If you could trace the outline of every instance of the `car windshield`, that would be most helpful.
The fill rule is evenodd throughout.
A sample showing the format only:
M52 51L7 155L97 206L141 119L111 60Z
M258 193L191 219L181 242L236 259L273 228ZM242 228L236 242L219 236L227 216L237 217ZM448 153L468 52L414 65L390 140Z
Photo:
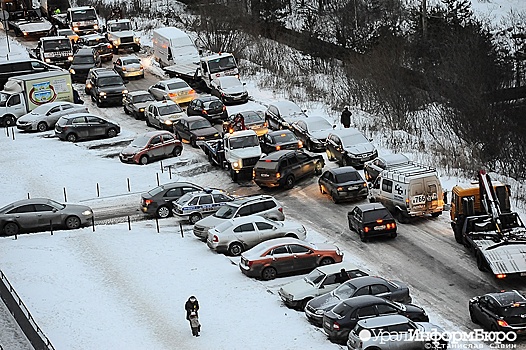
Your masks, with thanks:
M96 38L86 41L86 45L91 46L95 46L102 43L108 43L108 42L105 37L99 37L101 38Z
M152 189L153 190L148 191L148 194L153 197L162 192L163 190L164 192L164 188L163 186L159 186Z
M139 64L142 62L137 58L132 58L130 59L122 60L122 64L125 65L135 64Z
M337 174L335 176L336 183L342 183L361 180L359 174L360 173L352 171L354 172L349 172L345 173Z
M265 121L263 117L257 113L246 113L248 114L243 114L245 124L260 123L264 123Z
M160 116L161 115L169 115L179 113L183 112L182 111L182 110L178 104L170 104L168 105L159 106L158 108Z
M339 298L340 300L346 299L352 296L356 290L356 287L352 284L348 282L341 285L337 288L334 290L333 294Z
M279 144L279 143L283 143L297 141L297 139L293 133L280 133L282 134L277 134L272 136L273 140L274 138L274 143Z
M276 170L279 164L279 161L277 160L274 161L270 160L259 160L256 164L255 168L259 169L272 170Z
M99 79L99 85L102 86L106 86L123 85L123 81L121 77L119 76L113 76L109 77L103 77Z
M198 120L191 123L190 124L190 130L194 130L207 128L212 127L211 123L208 120L204 119L202 120Z
M362 134L359 133L355 134L349 135L342 137L342 141L344 146L349 146L366 143L370 143L369 142Z
M365 211L363 214L363 221L366 222L370 222L378 220L387 220L393 218L387 209L380 209L378 210Z
M233 56L225 56L223 57L217 58L213 60L208 61L208 64L210 73L216 73L236 68L237 66L236 64Z
M229 219L233 217L237 210L237 207L232 206L227 204L227 205L222 206L213 216L218 218L225 219Z
M237 78L233 77L227 77L223 79L220 79L222 89L223 88L229 88L238 86L242 85L240 81Z
M72 64L93 64L95 61L93 56L75 56L74 55Z
M249 147L255 147L259 145L259 143L257 135L248 135L250 136L246 136L231 138L230 141L230 148L233 149L239 149Z
M133 96L133 103L142 103L152 101L154 101L154 98L149 94L141 94L143 95L139 95Z
M325 277L326 275L322 272L317 269L315 269L305 277L305 280L310 283L314 285L316 285L322 281Z
M167 84L168 88L168 90L173 90L184 89L190 87L184 82L174 82Z
M132 147L142 148L145 147L147 145L150 139L150 137L145 135L137 138L129 145Z
M73 22L91 20L97 20L97 16L94 9L85 9L87 10L82 10L72 11L71 14L71 18Z
M327 120L323 119L317 119L307 122L309 130L312 132L330 129L332 129L332 126Z
M183 206L193 198L193 194L191 193L187 193L180 197L176 202L176 204Z
M43 49L46 51L57 51L70 50L72 49L70 40L68 38L65 38L61 39L47 40L43 41Z
M126 31L131 30L130 26L130 22L121 22L117 23L113 23L109 25L109 30L112 32L122 31Z

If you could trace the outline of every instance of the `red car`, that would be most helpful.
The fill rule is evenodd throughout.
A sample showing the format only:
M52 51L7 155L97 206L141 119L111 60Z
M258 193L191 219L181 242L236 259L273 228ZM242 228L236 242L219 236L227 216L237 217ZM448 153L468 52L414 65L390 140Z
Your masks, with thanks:
M331 244L321 243L310 243L294 238L277 238L260 243L246 252L242 253L239 265L241 271L247 276L259 278L266 280L274 279L277 275L308 271L322 265L325 265L342 262L343 258L343 254L337 246Z
M183 147L181 141L176 138L175 135L167 131L152 131L137 137L129 146L122 150L119 156L122 163L134 163L143 165L147 164L153 160L169 157L176 157L181 155Z

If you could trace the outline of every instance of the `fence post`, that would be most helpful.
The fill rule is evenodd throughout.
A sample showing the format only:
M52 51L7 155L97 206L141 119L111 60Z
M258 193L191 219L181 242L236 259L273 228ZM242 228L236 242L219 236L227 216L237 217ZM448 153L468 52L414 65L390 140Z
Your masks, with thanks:
M160 168L162 174L164 172L163 168L163 164L161 159L160 164Z
M14 130L11 131L12 135L12 139L15 140L15 134Z
M50 232L52 236L53 234L53 227L52 220L50 220Z
M183 228L181 220L179 223L181 235L182 238L184 238L184 233Z
M129 193L131 191L130 180L131 179L127 178L127 187Z
M97 197L100 197L100 191L99 184L97 181L96 185Z
M156 173L157 185L158 187L160 184L159 173Z
M9 128L8 127L4 128L6 129L6 133L7 137L10 137L9 130Z
M64 201L67 202L67 194L66 189L67 188L63 187Z
M94 217L92 217L92 231L95 232L95 224Z
M156 225L157 233L160 233L160 230L158 218L156 218L155 221L156 221Z
M27 196L27 198L30 199L30 193L28 191Z
M171 181L172 177L172 170L171 172L172 168L172 165L169 165L168 169L169 173L169 178Z
M128 226L128 227L131 232L131 223L130 216L127 216Z

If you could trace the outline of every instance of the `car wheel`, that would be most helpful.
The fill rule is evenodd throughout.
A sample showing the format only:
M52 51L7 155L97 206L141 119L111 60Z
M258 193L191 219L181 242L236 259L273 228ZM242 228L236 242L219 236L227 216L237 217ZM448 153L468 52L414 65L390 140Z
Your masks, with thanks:
M293 188L295 184L295 180L293 176L291 175L290 175L286 178L285 182L285 186L283 186L287 189L291 189Z
M228 253L232 256L239 256L244 250L243 245L237 242L235 242L230 245L228 249Z
M66 141L72 142L76 142L77 140L77 135L73 133L69 133L71 134L68 134L66 138L68 140Z
M11 116L6 116L4 120L4 124L7 128L8 127L15 125L15 120L14 116L13 116L9 115Z
M140 157L139 162L141 165L145 165L148 164L149 160L148 156L144 155Z
M16 235L19 231L19 225L13 222L9 222L4 225L3 231L5 235L9 236Z
M192 225L193 224L197 223L202 218L200 214L196 213L195 213L191 215L190 214L189 221Z
M477 252L476 255L477 266L479 270L483 272L487 272L488 270L487 264L484 258L481 253Z
M391 233L390 236L392 238L396 238L398 234L396 233L398 232L393 232L395 233Z
M81 223L80 219L76 216L68 216L65 221L65 225L67 229L76 229L80 228L81 224Z
M117 130L114 128L110 128L107 132L107 136L108 138L112 138L116 136L117 134Z
M469 309L470 318L473 323L478 324L479 324L479 322L474 313L471 307Z
M156 214L158 218L166 218L170 216L171 214L171 213L170 209L166 206L161 206L157 209Z
M37 129L40 133L41 132L47 131L48 127L46 123L44 122L40 122L39 124L38 122Z
M361 241L365 243L369 242L368 241L368 240L364 233L362 232L364 231L359 231L359 236Z
M322 172L323 165L322 162L316 162L315 167L315 175L320 175Z
M190 139L190 143L192 147L197 148L197 145L195 137L191 137Z
M332 201L336 204L337 204L341 201L338 198L336 193L335 192L331 192L331 197Z
M319 190L321 194L325 194L325 191L323 190L323 186L319 185Z
M404 224L408 223L408 220L404 214L399 210L398 210L396 214L396 218L399 222L400 223Z
M329 257L327 257L323 258L320 262L320 266L322 266L329 265L334 263L334 260L333 259Z
M175 147L172 153L173 156L175 157L179 157L182 153L182 148L180 147Z
M435 212L430 215L434 218L435 218L441 215L443 213L441 212Z
M276 278L277 274L277 272L275 268L271 267L267 267L262 271L262 275L261 275L263 280L271 280Z

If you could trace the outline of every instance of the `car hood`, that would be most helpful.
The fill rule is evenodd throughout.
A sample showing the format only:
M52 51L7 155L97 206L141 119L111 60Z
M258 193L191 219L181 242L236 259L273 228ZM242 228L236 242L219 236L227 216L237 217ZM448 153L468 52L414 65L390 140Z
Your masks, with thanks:
M129 146L125 148L121 151L121 155L122 154L130 155L135 154L139 152L145 148L139 147L135 147Z
M360 154L373 152L375 149L374 145L370 143L364 143L360 144L347 146L345 147L345 151L352 154Z
M142 108L145 109L146 109L146 107L153 101L147 101L149 102L134 103L133 105L138 109Z
M20 121L25 122L33 122L39 120L41 120L44 116L44 115L37 113L30 112L30 113L24 115L17 119Z
M116 32L111 32L111 35L118 38L121 38L133 36L135 35L133 31L120 31Z
M285 285L281 288L283 292L292 296L296 299L302 298L304 294L305 295L311 294L316 288L311 284L305 280L305 278L298 280L292 282Z
M223 88L220 90L226 94L241 94L245 92L246 91L244 87L245 86L235 86L227 88Z
M240 159L256 157L260 157L262 153L261 150L260 146L254 146L256 147L251 147L236 149L230 151L230 157L228 158L235 158Z
M87 210L91 211L93 210L89 207L84 205L74 204L66 204L64 209L61 211L66 212L73 212L82 213L82 212Z
M46 21L40 21L36 22L19 22L18 25L22 32L33 32L48 31L52 28L52 24L50 22Z
M202 136L215 135L213 134L219 133L218 130L213 127L208 127L206 128L198 129L190 131L192 132L192 133L199 137Z
M98 89L101 91L108 93L112 93L121 92L127 88L123 85L111 85L109 86L102 86Z
M312 299L309 303L310 306L317 310L322 310L327 311L331 309L341 301L338 297L333 294L333 292L331 292L322 295L318 297Z
M319 140L326 140L329 134L332 130L332 129L330 130L323 130L315 131L311 133L312 137L313 137Z

